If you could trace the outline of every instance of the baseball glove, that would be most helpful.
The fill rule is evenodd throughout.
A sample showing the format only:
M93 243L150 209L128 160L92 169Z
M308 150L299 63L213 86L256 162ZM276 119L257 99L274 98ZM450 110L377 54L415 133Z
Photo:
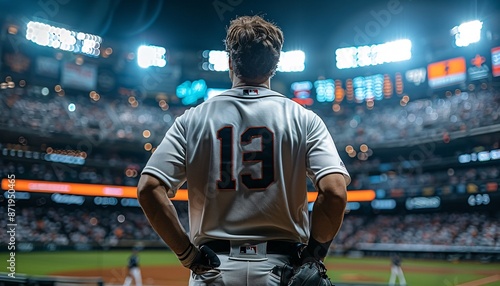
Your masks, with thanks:
M310 240L314 243L307 245L298 243L296 246L296 250L292 252L290 263L283 266L275 266L272 271L276 275L280 278L280 286L334 286L327 275L327 270L322 261L326 253L326 252L319 248L320 244L315 242L315 240Z
M321 261L310 261L312 260L306 262L300 266L293 266L289 264L282 266L275 266L272 271L276 275L280 277L280 286L334 286L328 277L326 273L326 269L324 265Z
M319 261L310 261L306 262L299 267L293 270L293 274L288 281L281 281L287 283L283 285L292 286L334 286L330 280L327 275L325 266L322 262L318 260Z

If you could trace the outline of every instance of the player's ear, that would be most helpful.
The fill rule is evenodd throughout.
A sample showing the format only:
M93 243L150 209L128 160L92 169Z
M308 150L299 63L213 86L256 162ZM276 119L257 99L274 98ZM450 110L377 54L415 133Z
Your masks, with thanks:
M233 71L231 70L233 70L232 64L232 60L230 56L228 56L228 62L229 70Z

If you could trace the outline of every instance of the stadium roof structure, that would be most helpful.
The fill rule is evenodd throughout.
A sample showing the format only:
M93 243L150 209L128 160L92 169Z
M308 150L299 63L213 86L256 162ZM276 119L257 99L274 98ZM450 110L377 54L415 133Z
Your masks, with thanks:
M16 71L11 66L14 62L17 67L31 58L33 63L49 58L64 62L67 69L71 61L77 65L88 64L98 66L99 91L108 92L117 86L140 90L151 97L157 96L159 92L173 95L180 84L201 79L207 82L209 88L227 89L230 83L226 72L218 73L203 69L203 51L224 49L225 31L231 20L238 16L259 14L279 25L285 33L284 51L301 50L305 55L305 68L293 73L278 72L273 82L273 88L283 93L289 92L291 83L326 79L343 79L347 89L347 79L383 74L400 77L405 72L423 70L429 63L437 62L460 56L468 61L478 53L488 61L491 48L500 46L500 0L458 0L454 1L408 0L305 1L221 0L168 1L164 0L90 0L86 1L66 0L32 0L16 1L0 0L0 21L3 25L1 32L0 55L6 55L0 62L0 72ZM30 21L40 22L56 27L102 39L100 55L90 57L65 50L60 53L59 39L50 47L42 43L33 44L26 27ZM399 61L391 60L375 61L382 64L366 64L340 70L336 62L336 49L357 47L370 50L361 54L374 56L372 47L403 39L411 40L411 60ZM450 33L453 27L474 19L481 20L483 39L478 43L464 48L454 47L455 37ZM138 49L142 45L159 47L162 52L158 57L160 68L140 64ZM410 95L428 96L427 92L419 90ZM94 88L93 84L80 89L88 92ZM26 78L33 84L38 84L37 78ZM28 73L29 64L25 64L24 72ZM390 52L380 53L392 56ZM49 82L54 85L61 82ZM10 24L16 25L12 30Z
M449 1L409 0L304 1L300 0L285 1L241 0L182 1L148 0L143 1L131 0L84 1L62 0L39 1L35 0L17 1L0 0L0 18L10 14L20 15L26 19L43 18L107 38L123 41L147 40L156 45L164 46L168 48L201 50L208 49L222 49L225 30L231 19L240 15L259 14L277 23L285 32L285 50L301 49L308 53L331 52L338 47L366 44L376 44L400 38L409 37L414 42L421 39L427 41L431 35L446 34L458 23L477 18L495 18L499 21L500 2L493 0L484 1L470 0ZM439 39L432 40L435 45L439 45Z

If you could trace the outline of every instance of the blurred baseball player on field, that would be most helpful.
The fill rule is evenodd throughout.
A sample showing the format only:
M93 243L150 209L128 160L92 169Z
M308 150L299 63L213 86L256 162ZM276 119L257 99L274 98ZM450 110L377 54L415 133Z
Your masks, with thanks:
M135 285L138 286L142 286L142 279L141 272L139 266L139 260L138 251L137 249L133 249L132 254L129 258L128 260L127 269L127 275L124 283L123 286L130 286L133 280L135 281Z
M406 281L401 265L402 260L400 256L396 253L395 253L391 255L391 275L389 280L389 284L390 286L394 286L396 281L396 276L399 280L399 285L406 286Z
M182 264L191 270L189 285L279 285L291 279L297 285L308 285L296 275L308 263L321 266L330 245L342 224L346 202L346 185L350 182L350 178L324 122L315 114L284 96L270 89L270 80L276 70L284 40L282 30L258 16L244 16L233 20L228 28L225 43L229 58L229 76L232 82L232 88L187 111L176 120L144 168L138 187L138 198L144 212L155 230L177 256ZM188 236L179 222L175 208L169 198L174 197L178 188L187 181L188 190L190 231ZM309 222L306 182L308 176L319 192ZM283 273L284 264L293 265L293 273ZM324 267L319 271L322 278L327 278Z

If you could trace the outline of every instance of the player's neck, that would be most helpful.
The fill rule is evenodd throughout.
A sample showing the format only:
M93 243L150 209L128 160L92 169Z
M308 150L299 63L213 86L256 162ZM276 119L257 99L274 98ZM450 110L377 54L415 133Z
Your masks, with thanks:
M265 88L270 89L270 79L267 79L266 81L258 83L244 81L239 78L235 77L234 79L233 77L232 88L242 87L244 86L261 87Z

